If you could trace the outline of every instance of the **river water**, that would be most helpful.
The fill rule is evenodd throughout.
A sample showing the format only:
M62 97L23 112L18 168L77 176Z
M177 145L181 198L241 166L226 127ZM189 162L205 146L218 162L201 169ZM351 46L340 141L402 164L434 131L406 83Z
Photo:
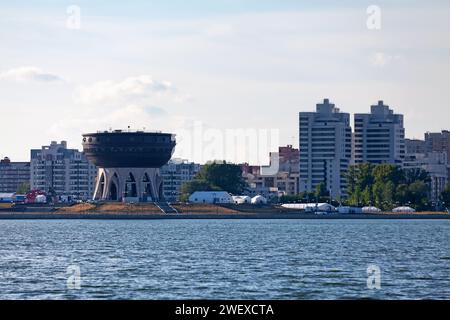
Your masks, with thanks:
M0 220L0 299L362 299L450 299L450 220Z

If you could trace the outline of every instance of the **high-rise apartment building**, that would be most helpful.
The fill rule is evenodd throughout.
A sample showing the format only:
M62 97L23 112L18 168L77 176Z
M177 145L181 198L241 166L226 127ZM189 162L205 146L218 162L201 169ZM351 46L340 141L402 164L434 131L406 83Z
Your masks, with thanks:
M89 199L93 196L97 172L97 168L92 164L90 164L83 153L75 149L67 149L67 144L64 140L59 144L53 140L49 146L44 146L40 149L35 149L31 150L31 161L30 165L31 175L31 189L37 189L60 196L70 196L81 199Z
M11 162L9 158L5 157L4 159L0 160L0 193L15 193L19 188L22 184L30 184L30 162Z
M405 155L405 132L403 122L403 115L396 114L386 105L384 105L383 101L379 101L377 105L371 105L371 114L355 114L354 123L354 163L375 163L373 164L387 163L401 165Z
M300 174L300 191L313 191L319 183L324 183L326 187L331 193L332 197L345 196L347 184L346 177L352 154L352 133L350 123L350 115L342 112L326 99L323 102L316 105L316 112L299 112L299 118Z

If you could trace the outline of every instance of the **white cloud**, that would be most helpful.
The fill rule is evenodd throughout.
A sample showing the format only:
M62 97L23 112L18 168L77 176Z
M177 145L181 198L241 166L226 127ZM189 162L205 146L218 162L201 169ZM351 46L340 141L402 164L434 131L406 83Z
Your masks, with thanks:
M233 26L229 24L221 23L223 24L213 24L207 27L205 31L205 34L210 37L218 37L231 36L233 33Z
M41 82L51 82L64 81L61 77L57 75L52 73L46 72L39 68L31 66L24 66L22 67L14 68L1 73L0 74L0 80L10 80L20 82L34 81Z
M383 67L389 64L394 62L398 62L402 60L402 57L399 55L390 55L382 52L378 52L370 56L370 62L372 66L379 67Z
M76 101L86 104L116 104L131 103L152 98L157 98L167 97L172 98L173 101L179 101L181 96L177 93L177 89L168 81L161 81L153 79L151 75L143 75L139 76L126 78L120 81L112 81L110 80L97 82L89 86L83 86L78 89Z

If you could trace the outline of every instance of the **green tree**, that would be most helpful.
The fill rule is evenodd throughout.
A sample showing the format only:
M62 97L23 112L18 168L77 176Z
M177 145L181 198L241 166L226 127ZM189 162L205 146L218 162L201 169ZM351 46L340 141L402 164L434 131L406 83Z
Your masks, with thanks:
M430 209L430 205L428 202L429 187L426 182L418 180L410 184L408 188L408 204L409 204L413 205L416 209L417 210L425 210Z
M384 196L384 185L382 182L378 181L376 182L375 182L372 188L372 195L374 202L373 204L377 207L381 209L385 209L383 208Z
M404 173L400 167L392 164L381 164L376 166L375 166L373 170L373 174L374 182L386 183L390 181L391 182L395 185L399 184L403 179L404 181Z
M404 204L408 202L409 194L408 185L405 183L400 183L396 188L396 195L394 203L395 207L397 205Z
M392 207L403 204L409 204L414 206L419 210L423 210L429 207L428 199L430 184L430 179L428 173L421 169L403 169L398 166L390 164L383 164L375 165L364 163L351 166L348 172L347 178L348 184L348 203L351 205L368 205L372 204L384 210L392 209Z
M28 182L25 182L21 183L18 187L16 191L17 194L25 194L29 192L30 190L30 184Z
M369 206L373 204L372 191L370 186L368 184L364 189L361 195L361 204L365 206Z
M422 181L428 184L431 180L428 173L424 170L419 168L408 168L410 169L405 169L403 170L404 174L404 183L408 184L412 184L414 182L418 181Z
M202 180L208 182L212 186L218 187L221 190L226 191L233 194L239 194L243 192L246 188L246 184L242 176L242 171L240 165L226 163L225 160L221 162L214 162L204 165L201 169L197 175L196 180Z
M320 183L317 185L316 186L314 195L316 200L320 202L323 201L325 201L328 196L329 198L329 192L326 188L326 186L324 183Z
M450 183L446 185L446 187L442 193L441 196L440 200L441 200L443 204L446 208L450 208Z
M351 165L347 173L347 177L348 187L347 191L349 200L348 204L357 206L362 205L367 205L371 202L372 196L372 188L374 181L373 171L374 169L374 165L367 163L363 163L361 164Z
M194 180L188 182L182 185L180 192L180 200L185 201L188 199L189 195L196 191L226 191L233 194L241 194L247 186L242 176L242 171L239 165L229 164L224 161L216 162L209 163L203 166L196 176Z
M380 208L384 210L388 210L393 208L394 207L395 191L395 186L394 182L390 181L388 181L388 182L384 184L382 201L380 205Z
M283 203L307 203L312 201L316 198L315 197L314 193L306 192L307 191L294 195L284 195L280 197L280 202Z

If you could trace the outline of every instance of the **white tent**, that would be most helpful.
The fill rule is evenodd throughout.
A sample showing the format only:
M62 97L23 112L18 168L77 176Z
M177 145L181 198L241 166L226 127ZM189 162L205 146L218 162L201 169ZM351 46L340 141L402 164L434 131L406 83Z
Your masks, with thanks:
M367 207L363 207L362 210L363 213L380 213L381 211L382 210L378 208L373 206L365 206Z
M0 193L0 202L6 203L13 202L15 194L13 193Z
M407 206L403 206L395 208L391 211L394 212L398 213L403 212L415 212L415 209L412 208Z
M223 191L197 191L193 193L192 193L189 198L189 202L196 203L233 203L233 199L231 195L227 192Z
M256 196L251 199L251 203L254 204L267 204L267 199L264 197L260 195L258 195Z
M35 203L46 203L47 201L46 196L44 195L37 195L35 199Z
M242 204L251 203L251 198L248 196L233 196L232 199L233 197L233 202L236 204Z
M294 209L303 210L310 212L315 211L329 212L336 211L335 207L327 203L301 203L297 204L282 204L282 207L290 209Z

